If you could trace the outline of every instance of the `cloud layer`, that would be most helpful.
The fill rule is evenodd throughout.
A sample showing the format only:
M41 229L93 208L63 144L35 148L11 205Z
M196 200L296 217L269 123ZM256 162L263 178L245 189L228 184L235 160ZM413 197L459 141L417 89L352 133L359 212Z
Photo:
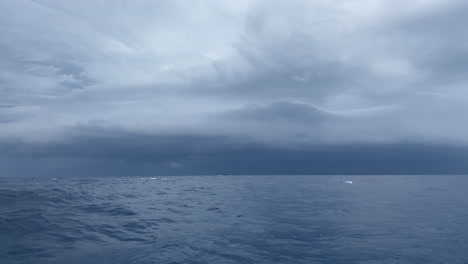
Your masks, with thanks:
M439 168L457 167L457 173L466 169L455 164L467 157L468 129L465 115L468 111L468 36L465 32L468 25L468 3L454 0L419 0L390 2L367 0L327 1L281 0L223 1L61 1L20 0L0 3L0 145L1 167L11 169L24 162L37 163L40 158L47 164L58 158L64 169L70 164L92 163L95 168L123 161L126 168L140 168L150 162L147 172L195 174L227 169L240 173L309 173L314 160L342 167L339 173L366 172L365 165L347 155L353 151L369 158L371 152L414 153L405 160L382 154L395 162L383 163L367 173L405 170L391 170L389 164L403 164L407 172L428 173L445 170L430 167L427 171L417 169L407 160L427 161L444 154L424 156L425 150L441 151L454 159ZM254 152L266 158L241 170L235 170L242 157L252 157ZM273 161L284 160L289 155L298 161L282 170L271 165ZM334 172L317 168L316 172ZM19 169L17 174L28 174Z

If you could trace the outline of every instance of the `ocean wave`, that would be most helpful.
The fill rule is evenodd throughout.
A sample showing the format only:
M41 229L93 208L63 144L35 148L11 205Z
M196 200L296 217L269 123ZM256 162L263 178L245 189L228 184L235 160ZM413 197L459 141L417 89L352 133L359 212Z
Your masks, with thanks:
M466 250L468 231L464 220L468 219L465 178L454 178L441 186L441 178L397 177L399 178L362 176L351 178L358 183L351 186L342 184L348 177L265 176L261 177L180 177L154 180L135 178L68 179L61 177L56 180L4 180L0 189L0 263L53 263L290 263L461 263L468 258Z

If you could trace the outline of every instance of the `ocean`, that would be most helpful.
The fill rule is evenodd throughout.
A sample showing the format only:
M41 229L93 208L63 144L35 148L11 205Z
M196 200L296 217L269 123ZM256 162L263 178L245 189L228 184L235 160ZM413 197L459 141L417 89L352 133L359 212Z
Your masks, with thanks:
M0 178L0 264L31 263L100 264L137 263L308 263L350 264L355 263L468 263L468 176L284 176L211 176L100 178Z

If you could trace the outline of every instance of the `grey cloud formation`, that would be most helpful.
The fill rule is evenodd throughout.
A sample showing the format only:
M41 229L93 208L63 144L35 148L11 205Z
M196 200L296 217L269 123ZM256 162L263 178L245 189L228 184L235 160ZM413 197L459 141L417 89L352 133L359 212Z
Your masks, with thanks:
M0 2L0 158L0 166L19 175L30 175L25 169L16 169L22 163L61 173L75 167L106 174L137 171L148 174L183 174L222 173L223 169L238 173L412 173L462 173L467 171L460 163L468 155L466 115L468 111L468 37L466 33L468 5L464 1L452 0L373 1L369 0L305 1L254 0L232 1L93 1L19 0ZM432 165L422 166L431 160Z

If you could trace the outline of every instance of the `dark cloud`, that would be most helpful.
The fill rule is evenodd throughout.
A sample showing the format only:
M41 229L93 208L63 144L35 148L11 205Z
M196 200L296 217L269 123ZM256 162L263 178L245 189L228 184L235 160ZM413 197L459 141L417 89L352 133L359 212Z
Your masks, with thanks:
M468 50L466 33L468 4L457 0L417 0L392 3L364 0L341 1L259 0L206 2L201 0L189 5L184 1L142 1L130 4L124 1L46 1L19 0L0 4L0 136L2 167L13 170L23 161L39 168L63 172L68 168L84 167L97 173L112 174L113 169L97 169L114 166L119 173L130 174L141 166L140 172L200 174L227 170L237 173L314 173L409 173L461 172L466 169L462 163L468 141L465 115L468 111L467 74ZM27 173L16 169L18 175Z
M325 120L333 118L333 114L320 110L310 105L300 103L284 102L277 102L267 105L247 105L240 109L223 112L220 116L228 119L253 121L258 122L266 122L283 121L295 123L299 122L311 122L316 123Z
M237 140L228 139L175 136L136 139L120 137L115 140L105 139L79 140L72 144L58 144L50 146L16 145L12 155L2 159L0 165L5 177L20 172L24 176L32 177L53 175L60 172L62 177L73 176L98 176L187 175L222 174L335 174L463 174L468 168L465 161L468 154L468 148L451 146L435 145L393 144L337 145L316 145L293 149L277 148L265 145L247 144Z

